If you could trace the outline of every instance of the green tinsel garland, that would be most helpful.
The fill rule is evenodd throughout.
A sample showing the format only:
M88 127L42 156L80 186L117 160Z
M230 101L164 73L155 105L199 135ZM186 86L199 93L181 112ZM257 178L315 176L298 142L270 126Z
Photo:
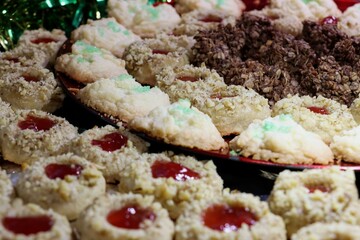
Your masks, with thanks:
M36 29L42 27L50 30L56 28L64 30L69 35L71 31L87 21L89 19L99 19L106 16L106 6L107 0L31 0L1 0L5 2L0 5L0 50L4 51L13 48L22 32L27 29Z

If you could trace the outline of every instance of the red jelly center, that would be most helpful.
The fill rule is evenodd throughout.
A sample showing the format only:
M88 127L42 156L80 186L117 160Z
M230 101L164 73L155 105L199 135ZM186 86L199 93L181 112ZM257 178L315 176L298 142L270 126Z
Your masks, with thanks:
M112 152L122 148L124 146L126 146L128 139L127 137L117 132L112 133L108 134L107 134L102 137L101 139L93 140L91 141L92 145L101 147L103 151Z
M309 110L315 113L325 115L329 115L329 113L327 109L322 107L318 107L312 106L307 108L309 109Z
M225 232L230 232L235 231L240 228L242 224L246 224L250 226L256 223L258 219L253 213L246 209L242 207L238 207L236 206L232 207L224 205L215 205L206 209L203 215L203 224L208 227L214 230Z
M155 161L151 167L152 173L153 178L172 178L178 181L184 181L192 179L199 179L200 175L196 172L180 164L173 162L159 161Z
M267 5L268 5L270 1L268 0L243 0L244 4L245 2L246 7L246 11L250 11L255 9L258 10L262 9L263 8Z
M3 218L2 223L5 228L9 231L16 234L22 234L27 235L36 234L40 232L45 232L50 231L54 223L54 222L51 217L44 215L40 216L34 216L12 217L7 217Z
M222 18L214 16L208 16L199 20L202 22L209 23L220 23L222 20Z
M35 44L46 43L56 42L58 41L52 38L44 37L43 38L39 38L31 40L31 42Z
M9 61L16 63L20 62L19 61L19 58L13 57L8 57L3 59Z
M53 179L54 179L58 178L63 179L68 175L76 176L78 177L81 173L83 169L84 168L80 165L74 164L76 165L64 164L50 164L45 167L45 172L48 178Z
M156 7L162 4L168 4L172 6L176 5L175 4L175 0L167 0L165 1L159 0L152 5L155 7Z
M325 193L329 192L332 190L328 187L323 185L310 185L305 187L308 189L309 193L313 193L317 190L318 190Z
M18 128L19 126L22 130L29 129L36 131L36 132L41 131L46 131L52 128L56 123L53 121L47 118L42 118L28 115L24 121L20 121L18 124Z
M107 216L107 221L112 225L116 227L128 229L138 229L140 228L140 224L145 220L149 220L154 221L156 217L156 216L150 209L146 209L142 208L137 205L133 204L135 205L128 205L118 210L111 211Z
M152 54L157 54L166 55L171 51L162 50L158 49L154 49L153 51L152 49Z
M184 81L195 82L199 80L197 77L191 76L180 76L176 78L182 81Z
M338 20L339 19L334 16L330 16L326 17L321 20L321 24L323 25L328 24L333 25L337 25L338 21Z
M38 82L39 80L37 77L29 75L25 75L25 74L21 76L28 82Z

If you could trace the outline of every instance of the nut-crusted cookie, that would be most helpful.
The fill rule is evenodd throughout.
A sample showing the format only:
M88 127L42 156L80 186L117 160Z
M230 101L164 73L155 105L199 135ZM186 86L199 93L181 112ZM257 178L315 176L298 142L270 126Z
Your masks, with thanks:
M222 135L223 136L234 134L239 134L246 129L253 120L257 119L261 120L271 116L271 111L267 99L255 92L254 90L248 89L238 85L231 85L225 87L218 92L205 96L201 96L200 94L192 99L193 105L203 112L209 115L217 128Z
M63 118L52 115L48 113L36 110L18 110L14 119L6 128L1 131L1 145L3 157L6 160L19 164L30 164L36 161L41 157L45 157L59 154L67 150L71 140L78 135L77 128L72 125L66 120Z
M11 119L15 116L15 114L9 103L8 103L4 101L0 98L0 131L1 129L1 128L6 126L10 123ZM0 140L1 142L1 137Z
M21 45L13 49L5 52L1 52L0 55L0 66L8 65L9 66L13 67L30 66L37 65L41 67L47 67L48 65L49 60L50 60L46 53L40 49L26 45Z
M317 240L360 240L360 226L343 223L315 223L302 228L297 232L291 236L291 240L302 240L306 239Z
M120 172L120 176L119 191L124 192L134 192L146 195L154 195L156 200L160 202L164 208L168 210L171 218L176 219L181 213L187 204L192 204L202 199L210 199L221 195L223 182L217 173L216 168L212 161L204 162L199 161L192 157L181 155L174 155L163 153L159 154L143 154L140 160L129 164L125 167L124 171Z
M215 94L226 86L222 77L213 70L208 69L204 66L199 67L195 67L191 65L187 65L180 67L176 68L168 67L164 68L160 73L156 75L156 86L157 86L169 95L171 102L175 102L181 99L189 99L190 101L194 98L200 95L210 95Z
M72 240L70 224L66 218L50 209L49 210L45 210L34 204L29 204L23 205L21 201L15 201L12 205L4 211L0 211L0 239L23 240Z
M218 150L227 148L227 144L221 136L221 135L212 122L209 116L201 112L196 108L191 106L190 102L187 100L180 100L168 106L157 107L147 115L142 117L136 117L128 123L130 128L137 131L143 132L154 138L163 140L164 142L176 145L205 150Z
M359 206L358 197L358 192L355 183L355 176L352 170L342 171L340 169L333 167L334 168L306 170L302 172L293 172L286 170L280 173L276 180L268 200L271 211L283 218L286 225L288 236L290 236L304 226L317 222L346 222L352 224L358 224L360 217L360 213L356 210Z
M88 23L79 27L72 32L71 37L74 40L81 40L96 47L105 49L109 51L117 57L121 57L125 48L133 42L141 40L140 37L135 34L130 30L129 30L122 25L117 22L114 18L104 18L99 20L88 20Z
M121 74L126 74L127 72L125 68L125 61L112 55L109 51L95 47L82 41L76 41L71 48L71 53L64 54L58 57L56 61L55 68L57 71L65 73L73 79L77 81L85 84L94 82L102 78L108 78L117 76Z
M224 192L223 196L219 198L208 199L188 205L188 207L182 215L178 219L176 223L175 236L175 240L185 240L189 239L196 240L205 240L210 239L214 240L233 239L265 240L286 240L286 232L284 223L280 217L271 213L266 202L261 202L259 198L250 194L242 193L230 193Z
M131 194L121 194L107 195L96 200L93 205L86 209L80 216L75 225L77 231L79 232L80 240L115 240L119 239L126 240L152 240L156 239L167 240L173 240L174 224L170 219L166 210L161 207L160 203L154 201L153 196L142 196L138 194Z
M6 172L0 169L0 201L1 205L5 205L9 203L13 196L14 192L11 180L10 179Z
M167 4L162 4L158 6L153 6L145 0L109 0L107 4L107 9L109 16L113 17L120 23L131 30L138 35L142 37L149 38L153 37L160 33L171 33L173 29L180 21L180 17L176 11L173 7Z
M247 157L280 163L291 164L326 164L333 163L333 155L329 147L321 140L320 136L314 133L307 131L293 120L290 115L279 115L273 118L267 118L264 120L255 120L249 125L247 129L238 136L229 142L231 149L240 152L241 155Z
M195 10L216 10L225 14L236 17L237 18L241 16L242 12L245 8L245 4L240 0L225 0L227 1L220 0L222 1L214 0L178 0L175 6L177 11L181 13L181 14Z
M74 153L85 158L89 161L94 163L98 169L102 172L107 182L114 182L119 180L119 175L128 164L138 159L140 154L147 151L148 144L140 138L121 127L117 129L109 125L101 128L97 127L84 131L78 138L73 141L71 149Z
M69 153L70 154L59 155L54 157L42 158L38 161L24 170L16 185L16 193L26 202L35 203L46 209L50 208L59 213L65 216L70 220L76 219L81 212L88 206L93 203L94 199L105 194L106 182L101 172L92 164L85 159Z
M62 106L63 100L65 96L61 88L58 84L52 72L45 68L38 66L31 66L27 67L17 67L15 71L3 73L0 78L0 97L11 104L13 109L33 109L42 110L48 112L53 112Z
M193 44L193 40L185 36L180 36L178 37L174 36L160 35L156 38L152 39L146 39L142 41L136 42L131 45L125 50L124 57L126 63L126 67L130 74L132 74L141 84L155 85L156 81L156 76L163 68L168 67L174 68L177 67L181 67L189 63L189 50Z
M110 79L100 79L99 81L89 84L80 90L77 95L81 102L101 112L119 119L125 122L129 121L135 117L145 116L156 107L167 106L170 104L168 95L156 87L143 86L139 83L130 75L126 74L123 74Z
M18 46L25 47L34 47L39 49L47 55L49 64L53 65L55 61L57 53L62 45L67 39L65 32L59 29L54 29L50 31L41 28L34 30L25 30L23 34L20 37L18 41Z
M329 144L334 136L345 130L349 130L357 125L352 115L346 105L341 104L336 101L321 96L315 97L294 95L276 102L272 109L272 115L274 116L282 114L290 114L295 121L308 131L314 132L320 136L325 143Z

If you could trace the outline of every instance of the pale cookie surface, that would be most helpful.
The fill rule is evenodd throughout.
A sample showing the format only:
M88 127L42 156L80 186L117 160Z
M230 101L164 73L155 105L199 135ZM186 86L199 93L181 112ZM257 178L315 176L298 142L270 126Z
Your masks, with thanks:
M0 211L0 239L23 240L72 240L71 232L71 228L69 223L67 219L63 216L54 212L53 210L45 210L34 204L30 204L24 205L19 201L15 201L10 208L3 212ZM37 221L43 224L45 223L45 227L47 231L37 231L38 227L34 230L29 229L29 226L23 229L17 230L24 233L16 233L12 230L12 226L3 223L9 222L9 224L12 220L21 219L19 220L26 218L35 218L29 221L36 225ZM27 231L35 232L32 234L28 234ZM42 219L37 220L36 217L40 217ZM46 224L48 220L51 224Z
M306 170L302 172L292 172L288 170L281 172L276 180L273 188L268 200L271 211L283 218L286 225L288 236L290 236L304 226L317 222L345 222L356 225L359 221L360 214L356 208L359 207L358 196L358 192L355 183L355 176L352 170L342 171L335 167L326 169L318 169Z
M98 169L102 172L107 182L114 182L119 180L119 175L128 164L138 159L140 154L147 151L147 143L135 135L127 131L123 128L117 129L109 125L101 128L95 127L85 131L74 141L71 148L72 152L82 157L95 164Z
M295 121L308 131L314 132L320 136L325 143L329 144L334 136L345 130L349 130L357 125L352 115L347 106L330 99L320 96L316 97L304 96L300 97L296 95L281 100L275 103L272 110L272 115L275 116L281 114L290 114Z
M360 3L358 3L346 9L346 11L339 17L338 28L350 36L354 36L356 37L360 36L360 17L359 19L360 13Z
M142 0L109 0L107 6L109 16L114 17L117 21L133 31L133 32L142 37L147 37L145 38L153 37L160 33L170 33L173 29L180 21L180 17L176 11L173 7L167 4L161 4L155 7L146 1Z
M51 32L47 30L43 29L38 29L36 30L25 30L23 34L20 37L18 41L18 46L25 47L34 47L39 49L45 53L48 56L50 65L53 65L55 61L57 53L62 45L67 39L65 32L59 29L53 29Z
M316 223L300 229L296 234L292 235L291 240L302 240L306 239L317 240L360 240L360 227L356 225L352 225L344 223Z
M53 112L62 106L65 96L61 88L58 84L52 72L45 68L38 66L31 66L27 67L16 68L16 71L3 74L0 79L0 97L11 104L13 109L35 109L49 112Z
M77 96L83 103L101 112L117 118L125 122L129 121L135 117L139 117L144 116L157 107L168 106L170 103L168 95L163 92L157 87L141 86L131 75L123 74L111 79L102 79L94 83L89 84L80 90Z
M343 131L343 132L338 135L334 136L333 140L330 145L335 157L336 160L356 163L360 163L360 147L358 143L359 143L360 139L360 126L359 126L352 129Z
M51 209L65 216L70 220L76 219L80 213L98 197L104 195L106 186L105 180L101 172L96 169L96 167L85 159L72 154L65 154L47 158L43 158L27 168L20 177L16 186L16 192L24 201L37 204L46 209ZM76 172L74 174L62 174L61 172L64 167L70 168L62 171Z
M271 111L267 99L263 97L251 89L247 89L239 85L231 85L224 88L218 92L212 95L208 95L204 97L199 94L192 101L193 105L203 112L209 115L220 133L224 136L234 134L239 134L247 128L253 120L257 119L261 120L271 116Z
M167 240L173 240L174 224L170 219L166 210L161 207L160 203L154 201L153 196L142 196L138 194L131 194L121 194L107 195L96 200L93 205L85 210L75 224L77 230L80 234L80 240L116 240L120 239L125 240L152 240L156 239ZM147 212L147 218L143 220L140 216L137 218L141 219L138 226L134 227L134 226L126 228L121 226L114 225L109 218L109 215L113 214L117 211L120 211L127 208L136 218L138 211ZM129 221L131 221L131 215L128 214Z
M221 0L178 0L175 6L178 12L183 13L189 12L195 10L213 10L220 11L227 15L236 17L237 18L241 16L242 12L245 8L245 4L240 0L225 0L227 1Z
M120 174L120 179L119 190L122 192L134 192L146 195L154 195L155 199L161 203L163 207L167 209L171 218L176 219L181 213L187 204L191 204L202 199L209 199L215 197L220 196L222 191L223 181L217 173L216 168L212 161L204 162L199 161L192 157L188 157L183 155L173 155L162 153L160 154L143 154L140 161L130 163Z
M70 53L64 54L57 58L55 66L55 70L65 73L73 79L77 81L85 84L94 82L102 78L108 78L117 76L121 74L126 74L127 72L125 68L125 61L112 55L111 53L106 50L95 47L82 41L76 41L72 46L72 52Z
M63 118L59 117L37 110L18 110L14 119L1 133L1 145L3 157L6 160L19 164L30 164L36 161L41 157L56 155L61 153L67 150L71 140L78 135L76 128ZM23 127L19 128L19 123ZM45 126L41 125L45 122Z
M358 124L360 124L360 98L356 98L351 105L349 109L350 109L350 111L353 116L353 117Z
M167 143L192 148L196 148L204 150L219 150L227 147L227 144L221 136L221 135L212 122L210 117L191 106L190 102L186 100L181 100L168 106L158 107L151 111L147 116L134 118L129 124L129 127L137 131L143 132L157 139L161 139Z
M286 232L284 223L280 217L271 213L266 202L262 202L259 198L250 194L242 193L229 193L225 191L221 198L206 199L187 206L189 207L184 212L177 220L175 231L175 240L206 240L210 239L214 240L233 239L264 240L286 240ZM246 216L246 221L241 222L238 227L231 219L234 219L230 216ZM211 216L212 212L216 216Z
M266 161L270 161L279 163L294 164L328 164L333 162L333 155L329 147L321 140L320 136L311 132L307 131L293 120L290 115L279 115L273 118L268 118L264 120L255 120L250 124L248 128L230 142L231 150L239 151L242 156L249 157Z
M130 74L132 74L140 83L154 86L156 83L156 76L163 68L168 67L174 68L183 66L189 63L189 50L195 41L185 36L175 37L177 36L171 36L161 35L156 38L137 42L129 46L124 53L124 58L126 62L126 67Z
M6 172L0 169L0 203L3 205L9 203L13 196L14 192L11 180L10 179Z
M116 56L121 57L125 48L133 42L141 40L139 36L135 35L131 30L129 30L122 25L117 22L114 18L103 18L103 19L92 21L94 20L89 20L87 24L81 26L72 32L71 37L74 40L81 40L96 47L106 49Z

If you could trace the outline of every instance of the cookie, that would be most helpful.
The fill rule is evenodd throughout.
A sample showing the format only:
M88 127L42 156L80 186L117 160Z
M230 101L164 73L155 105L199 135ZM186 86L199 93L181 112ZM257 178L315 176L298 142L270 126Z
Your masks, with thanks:
M267 118L263 120L254 120L245 131L230 141L229 145L232 150L239 152L242 156L285 164L327 164L333 163L333 155L329 147L321 140L320 136L314 133L307 131L293 120L290 115L279 115L273 118Z
M14 120L5 128L0 133L2 154L4 159L19 164L30 164L36 161L41 157L53 156L61 153L67 150L71 140L78 135L76 128L63 118L52 115L48 113L36 110L23 110L21 111L17 111Z
M15 115L15 114L9 103L8 103L4 101L0 98L0 129L7 126L9 124L11 120ZM0 140L1 142L1 138Z
M74 30L71 34L71 39L75 40L81 40L87 43L95 46L99 48L106 49L119 58L122 57L124 49L133 42L141 40L140 37L133 33L133 32L117 22L114 18L104 18L99 20L88 20L87 24L81 26Z
M174 224L170 219L166 210L162 208L158 202L155 202L152 196L142 196L138 194L131 194L121 194L107 195L98 199L88 208L80 216L75 225L77 231L79 232L80 240L115 240L119 239L126 240L151 240L156 239L169 240L173 240Z
M167 143L175 145L206 150L218 150L227 148L227 144L221 136L221 135L212 122L209 116L201 112L190 104L189 100L180 100L168 106L157 107L147 115L142 117L136 117L131 121L129 123L129 127L134 130L145 133L153 138L160 139Z
M109 79L102 79L83 88L78 92L77 96L84 104L93 108L101 112L117 118L125 122L127 122L137 116L144 116L157 107L162 106L166 106L170 104L168 96L157 87L141 86L131 75L123 74L115 78Z
M192 102L195 107L209 116L223 137L224 136L235 134L239 134L246 129L256 119L262 120L271 116L271 112L270 107L267 99L250 89L247 89L239 85L231 85L225 87L216 93L210 94L203 96L199 94L193 98Z
M122 127L117 129L109 125L100 128L96 127L85 131L75 140L74 140L71 148L72 152L82 157L95 164L98 169L102 172L107 182L112 182L119 181L119 175L127 165L139 158L139 155L147 151L148 144L140 138L133 134L127 131Z
M156 85L158 87L169 95L171 102L175 102L181 99L188 99L191 101L198 96L207 95L212 95L217 93L222 89L226 87L223 79L216 71L208 69L204 66L199 67L195 67L191 65L187 65L180 67L176 68L168 67L164 68L156 77Z
M325 143L329 144L334 136L345 130L348 130L358 125L346 105L341 104L336 101L321 96L315 97L294 95L276 102L272 109L272 115L274 116L282 114L290 114L295 121L308 131L314 132L320 136Z
M253 240L257 239L278 240L286 240L286 232L284 223L280 217L271 213L266 202L262 202L259 198L250 194L242 193L230 193L224 192L223 196L219 198L208 199L189 205L185 211L178 219L176 223L175 236L175 240L185 240L189 239L196 240L203 240L210 239L214 240L231 239L246 239Z
M167 209L171 218L176 219L187 204L191 204L204 198L209 199L221 195L223 181L217 173L216 168L212 161L203 162L195 159L195 158L182 155L174 155L163 153L158 154L143 154L139 161L129 163L124 170L120 172L120 176L119 191L124 192L133 192L145 195L154 195L155 199L161 203L163 207Z
M156 76L163 68L168 67L174 68L183 66L189 63L189 50L194 42L184 35L179 37L162 35L154 39L146 39L135 43L131 45L126 49L123 57L126 62L126 68L140 83L154 86L156 82Z
M351 113L352 114L355 121L359 124L360 124L360 98L356 98L350 106L349 108Z
M344 223L315 223L302 228L299 231L292 235L291 240L301 240L305 239L318 240L360 240L360 227L356 225L352 225Z
M357 145L359 138L360 140L360 127L358 126L354 128L349 130L346 130L339 134L334 136L332 141L330 145L330 147L335 157L338 161L342 161L354 163L360 163L360 156L359 158L360 150L358 143Z
M38 66L31 66L29 67L19 67L14 71L8 72L1 75L0 82L0 97L11 104L13 109L35 109L49 112L53 112L61 107L65 96L61 88L58 84L52 72L45 68Z
M12 67L30 66L37 65L41 67L47 67L50 59L48 55L45 52L38 48L29 46L24 44L14 48L14 49L5 52L1 52L0 55L0 66L7 65L11 66Z
M64 43L67 39L65 32L59 29L54 29L50 31L41 28L34 30L25 30L19 38L17 46L26 47L34 47L41 50L47 55L50 66L54 64L57 54L60 48Z
M101 172L96 169L96 167L85 159L72 154L66 154L53 157L43 158L25 169L23 173L20 177L15 187L17 193L25 202L34 203L46 209L51 209L65 216L70 220L74 220L87 206L91 205L96 198L105 194L106 182Z
M50 209L49 210L45 210L34 204L28 204L24 205L21 201L17 201L12 204L12 206L4 211L0 211L0 239L25 240L72 240L70 224L66 218Z
M0 169L0 201L2 205L6 205L6 204L10 203L11 200L13 196L14 192L11 180L10 179L6 172Z
M224 1L212 0L178 0L175 6L177 11L182 14L188 12L195 10L215 10L221 12L230 16L233 16L237 18L241 16L243 10L245 10L245 4L240 0L228 0Z
M77 81L85 84L94 82L102 78L108 78L117 76L121 74L126 74L127 72L125 68L125 61L114 56L106 50L95 47L82 41L76 41L71 48L71 53L64 54L58 57L56 61L55 68L58 71L64 73L73 79Z
M349 36L359 37L360 35L360 29L359 31L360 25L359 15L360 13L360 3L357 3L352 6L347 8L343 14L339 17L339 21L337 25L339 29L346 33Z
M280 173L277 178L268 200L269 205L272 212L282 217L286 225L288 236L290 236L303 227L316 222L324 222L328 223L335 222L346 222L352 224L358 224L360 215L357 209L359 207L358 196L358 192L355 183L355 177L354 172L350 170L345 171L335 168L317 169L305 170L302 172L293 172L286 170Z
M107 9L109 16L113 17L121 24L130 29L135 33L140 36L144 38L151 38L155 36L160 33L171 33L174 27L177 26L180 21L180 17L176 11L173 7L167 4L161 4L155 7L153 6L145 0L109 0L107 4Z

